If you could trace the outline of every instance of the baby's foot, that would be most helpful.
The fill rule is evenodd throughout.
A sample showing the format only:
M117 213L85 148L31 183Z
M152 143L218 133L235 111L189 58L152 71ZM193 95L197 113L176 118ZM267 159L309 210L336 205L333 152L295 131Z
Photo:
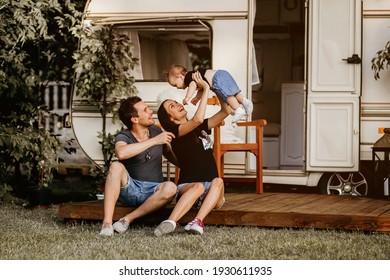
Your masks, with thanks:
M246 113L244 108L242 107L244 106L239 106L234 112L232 123L233 124L235 123L243 117Z
M244 108L247 115L250 115L253 111L253 104L251 100L244 98L243 97L243 102L242 104Z

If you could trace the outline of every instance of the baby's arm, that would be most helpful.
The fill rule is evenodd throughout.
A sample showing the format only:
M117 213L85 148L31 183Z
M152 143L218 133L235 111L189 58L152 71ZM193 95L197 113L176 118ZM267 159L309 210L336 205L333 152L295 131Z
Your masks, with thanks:
M187 105L188 104L191 97L196 90L197 88L196 82L195 81L191 81L191 83L189 84L185 98L183 100L183 105Z

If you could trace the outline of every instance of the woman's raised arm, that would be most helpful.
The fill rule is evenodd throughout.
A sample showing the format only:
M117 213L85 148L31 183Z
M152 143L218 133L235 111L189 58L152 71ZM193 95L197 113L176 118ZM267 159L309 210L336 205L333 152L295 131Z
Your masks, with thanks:
M205 117L207 103L208 95L210 88L207 82L203 80L200 73L196 71L193 75L193 79L194 79L198 86L198 90L202 90L202 96L198 104L199 104L197 109L194 115L191 119L184 123L180 124L178 132L178 136L180 137L190 132L200 125L204 121Z
M208 119L208 128L211 129L215 127L221 123L232 111L232 109L228 106L229 105L225 102L218 96L221 106L221 110Z

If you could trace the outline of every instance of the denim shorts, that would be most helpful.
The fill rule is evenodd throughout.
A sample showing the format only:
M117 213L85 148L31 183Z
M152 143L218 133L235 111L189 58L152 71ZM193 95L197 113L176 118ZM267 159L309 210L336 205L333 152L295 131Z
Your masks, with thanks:
M199 182L197 183L202 183L204 185L205 189L204 193L203 193L195 203L193 207L196 209L199 209L202 203L205 198L207 193L210 188L211 184L211 182ZM182 187L186 185L190 183L183 183L178 185L178 194L179 194L181 187ZM179 200L179 196L177 194L176 200Z
M227 102L227 97L231 96L235 96L237 94L241 92L241 91L238 86L234 79L229 72L228 72L224 70L217 70L214 75L213 77L212 86L211 90L220 96L224 102Z
M126 185L120 189L120 192L118 200L123 206L135 207L140 205L154 193L157 189L161 182L153 182L141 181L133 179L128 175L128 181Z

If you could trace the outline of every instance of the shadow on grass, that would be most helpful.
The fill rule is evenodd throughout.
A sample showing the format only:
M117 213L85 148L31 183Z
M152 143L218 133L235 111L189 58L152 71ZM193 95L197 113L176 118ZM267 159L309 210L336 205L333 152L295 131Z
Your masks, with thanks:
M77 174L62 175L56 174L52 182L49 186L49 188L51 191L51 204L57 204L71 202L77 202L95 200L97 191L94 177L89 176L85 176Z

